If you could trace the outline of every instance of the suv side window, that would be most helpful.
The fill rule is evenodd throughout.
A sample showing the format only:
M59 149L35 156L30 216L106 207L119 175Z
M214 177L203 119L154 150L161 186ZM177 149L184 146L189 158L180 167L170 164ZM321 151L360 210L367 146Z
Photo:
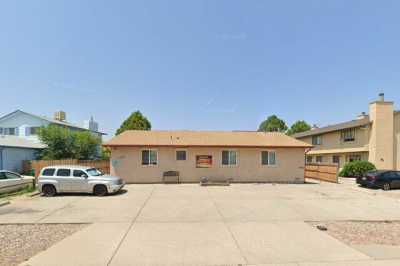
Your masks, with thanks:
M42 173L42 176L53 176L55 172L55 169L53 168L46 168L48 169L44 169Z
M57 172L57 174L55 175L60 176L69 177L71 174L71 170L69 169L58 169Z
M73 170L73 176L76 177L87 177L87 175L84 171L80 170Z

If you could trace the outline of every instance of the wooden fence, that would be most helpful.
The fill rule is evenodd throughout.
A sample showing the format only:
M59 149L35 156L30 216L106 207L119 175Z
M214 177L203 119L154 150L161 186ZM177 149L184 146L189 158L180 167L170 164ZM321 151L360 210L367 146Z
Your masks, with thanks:
M110 164L109 160L82 160L70 159L66 159L64 160L39 160L23 161L23 169L24 173L27 173L33 171L35 176L36 177L37 177L42 169L43 168L48 166L59 165L78 165L97 168L101 171L106 174L110 174Z
M305 167L305 178L315 179L318 180L336 183L338 183L338 175L339 169L337 164L306 164Z

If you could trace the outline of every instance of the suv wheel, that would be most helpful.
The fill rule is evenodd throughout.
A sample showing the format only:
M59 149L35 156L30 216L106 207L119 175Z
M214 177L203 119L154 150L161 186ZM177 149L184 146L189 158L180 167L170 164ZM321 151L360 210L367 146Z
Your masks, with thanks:
M387 190L386 191L391 189L390 183L386 182L383 184L383 190Z
M48 197L52 197L56 195L56 190L54 186L52 185L44 185L42 189L42 192L44 196Z
M97 185L95 186L93 191L94 195L99 196L103 196L107 195L108 192L106 186L102 185Z

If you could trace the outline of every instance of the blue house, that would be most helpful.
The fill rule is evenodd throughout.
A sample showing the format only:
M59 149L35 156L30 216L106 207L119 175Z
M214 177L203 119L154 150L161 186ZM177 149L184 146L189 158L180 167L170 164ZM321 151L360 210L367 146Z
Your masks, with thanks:
M17 172L22 172L22 160L32 160L36 159L37 154L41 149L45 148L45 145L27 139L14 136L6 136L2 135L0 138L0 169L2 169Z
M55 113L54 118L50 118L29 113L19 110L17 110L1 117L0 118L0 135L16 136L37 142L40 142L37 135L37 130L42 126L46 126L52 124L63 126L71 130L84 131L90 131L94 135L100 138L106 133L98 132L98 123L93 120L93 118L87 121L84 121L83 126L71 123L66 121L66 116L65 112L61 111Z
M55 113L54 118L45 117L25 112L20 110L17 110L1 117L0 118L0 170L3 169L20 172L22 165L22 160L32 160L36 158L37 151L45 147L38 137L38 129L43 126L54 125L62 126L73 131L88 131L95 136L101 139L104 134L98 130L98 123L91 118L90 120L84 121L83 125L72 124L72 123L66 121L66 114L61 111ZM99 145L99 152L101 151L101 147Z

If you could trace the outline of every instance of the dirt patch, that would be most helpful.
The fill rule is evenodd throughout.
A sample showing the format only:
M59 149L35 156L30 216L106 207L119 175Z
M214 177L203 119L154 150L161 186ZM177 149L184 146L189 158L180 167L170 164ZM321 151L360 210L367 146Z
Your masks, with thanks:
M326 227L327 231L323 231L343 242L349 245L365 245L372 244L385 245L400 246L400 222L398 221L359 221L337 221L333 222L308 222L314 227L321 226Z
M17 265L33 256L41 251L45 250L57 242L85 227L88 224L5 224L0 226L0 266L10 266Z

